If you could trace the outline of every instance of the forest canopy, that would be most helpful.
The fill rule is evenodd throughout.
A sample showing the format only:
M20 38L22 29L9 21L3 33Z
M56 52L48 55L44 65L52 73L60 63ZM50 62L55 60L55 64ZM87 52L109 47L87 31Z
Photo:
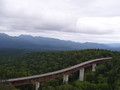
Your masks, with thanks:
M82 82L78 80L78 72L75 73L70 75L70 79L71 78L68 84L63 84L62 81L62 77L57 79L55 79L41 83L42 90L120 90L120 52L115 51L111 51L100 49L86 49L88 50L83 50L65 51L59 51L43 52L25 53L25 54L6 56L0 56L0 78L3 79L15 78L19 77L35 75L45 73L54 71L66 68L80 63L85 61L98 58L109 57L113 57L113 59L111 61L107 62L97 65L96 72L92 72L90 68L86 68L85 73L85 81ZM33 85L26 85L28 86L15 87L21 90L32 90L33 87L34 89Z

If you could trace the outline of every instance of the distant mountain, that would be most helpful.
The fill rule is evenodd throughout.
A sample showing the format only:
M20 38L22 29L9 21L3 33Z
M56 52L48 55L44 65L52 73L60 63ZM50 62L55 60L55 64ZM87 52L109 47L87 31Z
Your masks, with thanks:
M108 46L118 48L116 47L120 47L120 43L111 43L109 44L108 45Z
M99 49L97 48L102 49L110 49L112 48L108 45L96 43L88 43L90 42L85 43L81 43L69 41L62 40L51 38L42 37L38 36L34 37L29 35L27 35L13 36L15 37L4 34L1 33L0 36L0 51L2 48L2 52L4 47L5 50L7 48L11 50L12 49L16 49L20 50L20 49L24 51L26 50L33 51L47 51L62 50L69 50L84 49L92 49L94 48Z

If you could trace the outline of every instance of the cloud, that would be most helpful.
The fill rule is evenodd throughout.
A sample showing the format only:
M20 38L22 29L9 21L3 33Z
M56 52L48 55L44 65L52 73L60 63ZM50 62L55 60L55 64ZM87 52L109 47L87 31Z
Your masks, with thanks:
M77 34L96 35L105 35L118 34L120 33L119 28L120 30L120 12L118 11L120 7L119 2L120 4L120 1L116 0L74 0L76 1L70 0L0 0L0 32L6 32L10 33L10 34L15 32L18 33L48 33L46 32L50 33L57 32L66 34L73 33L73 39L75 34L79 33ZM51 34L54 36L56 35Z

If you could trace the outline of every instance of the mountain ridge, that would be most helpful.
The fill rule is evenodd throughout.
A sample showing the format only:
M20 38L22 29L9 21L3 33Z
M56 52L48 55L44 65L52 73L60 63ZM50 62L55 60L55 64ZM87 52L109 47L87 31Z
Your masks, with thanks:
M87 42L83 43L70 41L63 40L52 38L45 37L39 36L24 35L16 36L10 36L6 34L2 33L0 33L0 48L12 48L28 50L35 51L47 51L62 50L70 50L85 49L106 49L113 50L115 49L114 48L106 44L96 43ZM115 48L116 51L118 49L116 48Z

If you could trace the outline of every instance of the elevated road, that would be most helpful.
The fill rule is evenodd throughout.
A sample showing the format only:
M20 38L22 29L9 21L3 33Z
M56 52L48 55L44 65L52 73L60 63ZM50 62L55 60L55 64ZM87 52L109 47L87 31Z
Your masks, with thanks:
M95 71L95 68L94 68L96 65L97 63L101 63L112 59L112 57L108 57L106 58L102 58L90 60L76 65L70 67L60 70L52 72L42 74L38 75L36 75L25 77L15 78L4 80L1 81L6 83L9 82L13 84L15 86L17 86L29 84L36 82L40 82L45 81L56 78L66 75L68 75L79 70L92 65L95 66L93 68Z

